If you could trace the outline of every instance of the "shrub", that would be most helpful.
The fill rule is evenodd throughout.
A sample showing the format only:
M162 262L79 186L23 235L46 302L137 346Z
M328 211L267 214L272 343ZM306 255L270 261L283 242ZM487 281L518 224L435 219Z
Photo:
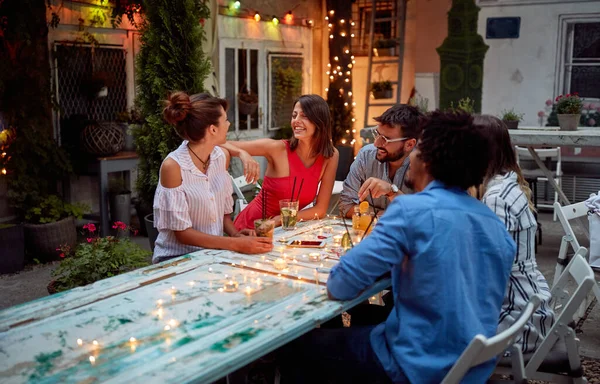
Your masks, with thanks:
M42 199L38 205L27 210L25 214L25 219L28 223L35 224L44 224L56 222L71 216L81 220L83 214L89 211L89 207L87 205L79 203L71 204L65 202L55 195L51 195Z
M501 120L508 121L522 121L524 114L522 113L518 113L512 108L509 110L503 110L501 114Z

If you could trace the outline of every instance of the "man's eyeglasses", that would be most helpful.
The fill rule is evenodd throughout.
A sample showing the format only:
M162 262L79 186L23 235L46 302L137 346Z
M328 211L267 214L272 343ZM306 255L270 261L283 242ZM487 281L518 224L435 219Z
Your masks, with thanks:
M382 135L378 132L377 128L371 128L371 132L375 142L379 139L383 140L384 144L384 146L386 146L390 143L404 141L410 139L409 137L398 138L394 139L390 139Z

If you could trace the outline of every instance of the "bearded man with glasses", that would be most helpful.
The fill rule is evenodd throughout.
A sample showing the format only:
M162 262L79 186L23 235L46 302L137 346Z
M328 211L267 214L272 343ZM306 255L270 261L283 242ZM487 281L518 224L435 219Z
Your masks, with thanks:
M339 203L341 214L350 218L354 212L353 208L372 194L374 201L367 200L382 212L396 195L413 192L403 183L409 164L409 155L415 146L420 133L419 121L423 114L415 107L404 104L397 104L387 110L380 116L373 119L378 123L376 127L370 129L375 143L367 145L361 149L351 167L344 184Z

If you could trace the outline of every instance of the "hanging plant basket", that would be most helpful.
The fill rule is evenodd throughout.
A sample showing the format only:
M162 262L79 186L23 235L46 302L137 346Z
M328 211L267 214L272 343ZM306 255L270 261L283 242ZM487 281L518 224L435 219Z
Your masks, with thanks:
M240 92L238 94L238 98L239 112L242 114L250 115L254 113L257 109L258 105L258 97L254 92L250 93Z
M124 132L115 122L101 122L88 125L81 133L81 142L88 153L99 156L108 156L113 155L122 150L124 143Z
M392 90L383 90L379 91L373 91L373 95L374 99L388 99L393 97L393 95Z

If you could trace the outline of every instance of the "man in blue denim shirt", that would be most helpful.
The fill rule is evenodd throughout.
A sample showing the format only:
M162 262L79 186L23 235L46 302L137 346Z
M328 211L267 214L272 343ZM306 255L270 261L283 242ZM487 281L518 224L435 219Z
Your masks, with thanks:
M354 382L439 383L475 335L480 334L490 337L496 334L499 315L516 249L515 244L496 215L483 204L466 193L467 188L481 183L489 161L484 139L473 129L471 116L434 112L423 124L423 134L411 156L406 183L420 193L396 197L370 235L346 254L332 270L327 283L329 298L336 300L351 300L382 275L391 271L394 308L386 321L378 325L335 329L318 329L304 336L293 344L296 354L310 360L305 364L296 360L302 371L288 376L298 382L317 382L326 373ZM491 361L471 370L463 381L469 383L482 383L491 375L495 363Z

